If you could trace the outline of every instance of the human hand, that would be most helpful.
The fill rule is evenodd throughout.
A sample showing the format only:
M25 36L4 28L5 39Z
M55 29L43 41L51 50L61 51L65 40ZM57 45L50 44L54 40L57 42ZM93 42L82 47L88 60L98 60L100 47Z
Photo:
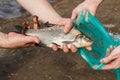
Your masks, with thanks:
M102 1L103 0L85 0L84 2L80 3L77 7L73 9L71 19L74 21L79 14L82 10L86 10L91 11L89 12L93 15L95 15L96 11L96 10L98 6Z
M81 11L85 9L89 10L94 16L96 11L96 10L98 6L102 1L103 0L90 0L92 1L88 0L85 0L84 2L80 4L73 10L72 14L71 19L64 19L59 23L61 23L65 26L64 31L64 33L68 33L72 28L73 26L73 22L76 18L80 12ZM63 47L63 51L65 52L69 52L69 50L66 44L64 44ZM74 52L78 51L77 50L77 49L73 44L71 47L71 51ZM91 50L92 48L93 47L89 46L85 48L88 50ZM54 50L56 51L58 49L54 44L53 49ZM88 6L88 4L89 4L89 5Z
M60 25L65 26L64 31L63 31L66 35L66 30L71 29L73 25L70 19L68 18L61 18L57 24ZM68 53L69 52L69 48L68 48L67 44L63 44L62 48L65 53ZM73 44L70 48L71 52L76 52L77 51L77 47L74 45ZM57 51L59 49L57 45L53 44L53 47L52 47L54 51Z
M102 59L101 62L102 63L106 64L107 65L103 67L103 70L107 70L112 69L120 68L120 46L117 47L111 52L109 56Z
M62 18L58 23L58 25L62 25L65 26L64 31L64 33L67 33L67 30L71 30L71 29L73 25L72 21L70 20L72 19L66 18ZM68 53L71 49L71 52L74 52L72 53L77 52L77 47L75 45L71 45L70 50L67 45L68 44L63 44L62 48L65 53ZM53 44L53 47L52 47L54 51L57 51L58 50L58 46ZM91 50L93 48L89 47L86 47L86 49Z
M31 36L26 36L22 34L14 33L16 32L9 32L8 34L0 33L0 37L1 35L0 40L1 40L0 43L0 47L5 48L15 48L24 47L33 46L35 42L36 43L40 43L40 42L39 38Z
M71 19L64 18L63 17L59 23L59 25L64 25L65 26L64 31L64 33L68 33L72 28L73 26L73 22L80 12L81 11L84 9L86 9L90 11L94 16L98 5L100 4L102 0L96 0L98 1L90 0L92 1L86 0L84 2L80 4L73 10L72 14ZM69 49L65 43L63 46L63 51L67 53L68 51L69 53ZM76 52L77 50L77 49L73 44L70 49L72 52ZM58 47L55 45L53 45L53 50L56 51L58 50ZM92 50L92 48L93 47L89 46L85 48L88 50Z

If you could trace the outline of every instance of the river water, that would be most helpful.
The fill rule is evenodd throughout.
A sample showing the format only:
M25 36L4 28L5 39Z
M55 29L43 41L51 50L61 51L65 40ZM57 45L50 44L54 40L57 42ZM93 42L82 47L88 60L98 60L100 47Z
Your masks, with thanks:
M18 17L28 15L30 14L17 2L15 1L17 0L0 0L0 18L5 19L9 19ZM52 5L54 3L58 0L48 0Z

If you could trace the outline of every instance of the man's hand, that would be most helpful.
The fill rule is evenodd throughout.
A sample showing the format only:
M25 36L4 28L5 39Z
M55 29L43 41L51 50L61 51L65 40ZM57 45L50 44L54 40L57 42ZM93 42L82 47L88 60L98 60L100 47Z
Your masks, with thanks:
M107 65L103 67L103 70L107 70L112 69L120 68L120 46L119 46L113 50L109 56L102 59L101 62L101 63L105 63Z
M82 10L86 10L91 11L89 12L93 15L95 15L96 11L96 10L98 6L102 1L103 0L85 0L85 1L81 3L74 9L73 8L71 19L74 21L79 14Z
M28 36L26 36L22 34L18 34L14 32L11 32L7 34L1 33L0 34L0 47L5 48L15 48L24 47L33 46L35 42L36 43L40 43L40 41L38 37Z
M73 21L72 23L71 19L67 18L62 18L58 23L58 25L62 25L66 28L64 28L64 33L67 34L69 30L70 31L71 30L73 26ZM63 44L62 48L65 53L68 53L71 49L71 52L74 52L72 53L77 52L77 47L75 45L71 45L70 50L67 45L68 44ZM53 45L53 47L52 47L54 51L57 51L58 50L58 46L57 45ZM86 47L86 49L91 50L93 48L89 47Z
M63 17L59 23L61 25L65 26L64 31L64 33L70 33L68 32L72 29L73 25L73 22L79 14L81 11L85 9L89 11L94 15L95 15L96 11L96 10L98 6L102 1L103 0L86 0L82 3L81 3L74 9L73 10L72 14L71 19L64 18ZM69 50L66 44L64 44L63 47L63 51L67 53L68 51L69 53ZM76 52L77 50L77 49L73 44L70 49L71 49L72 52ZM58 50L58 47L55 45L53 45L53 50L56 51ZM87 50L91 50L93 48L89 46L90 47L86 47Z
M71 29L73 25L72 21L68 18L61 18L57 24L60 25L64 26L65 27L63 33L64 31L65 35L67 30L71 30ZM77 52L77 47L74 45L72 45L70 49L68 48L67 44L63 44L62 48L65 53L68 53L71 49L71 52ZM54 51L57 51L58 50L58 46L53 44L53 47L52 47Z

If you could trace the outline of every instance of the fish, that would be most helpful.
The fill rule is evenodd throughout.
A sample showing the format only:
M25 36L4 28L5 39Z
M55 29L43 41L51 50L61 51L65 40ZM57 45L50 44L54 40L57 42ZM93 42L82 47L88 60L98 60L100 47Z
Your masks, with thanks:
M39 38L41 42L40 44L36 44L36 46L40 46L51 47L54 45L52 44L56 44L59 48L63 48L62 47L63 44L67 44L67 45L69 49L71 45L75 45L78 48L90 46L94 43L93 42L90 38L87 37L83 34L75 27L72 28L69 33L66 34L62 31L64 30L64 26L61 26L56 24L52 24L48 22L44 23L42 23L39 21L37 16L35 16L37 15L33 16L32 23L29 21L27 21L23 22L22 26L20 25L15 26L15 29L16 27L18 33L20 33L31 36L35 36ZM34 25L31 25L32 24Z
M62 48L62 46L64 43L67 44L67 45L69 49L72 44L73 44L78 48L89 46L91 46L93 43L93 41L84 35L78 30L74 27L73 27L69 33L65 34L63 31L64 27L62 26L56 25L51 26L53 27L49 27L35 30L33 29L29 29L25 30L24 34L27 35L33 36L37 36L41 41L42 46L51 47L52 47L53 44L55 44L60 48Z

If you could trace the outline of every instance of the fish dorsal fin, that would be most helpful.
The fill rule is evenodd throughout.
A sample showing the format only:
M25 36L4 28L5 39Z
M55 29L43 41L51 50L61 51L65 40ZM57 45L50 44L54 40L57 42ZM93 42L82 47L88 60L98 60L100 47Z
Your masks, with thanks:
M58 46L58 48L61 48L61 45L56 44L58 43L52 42L52 44L54 44Z

